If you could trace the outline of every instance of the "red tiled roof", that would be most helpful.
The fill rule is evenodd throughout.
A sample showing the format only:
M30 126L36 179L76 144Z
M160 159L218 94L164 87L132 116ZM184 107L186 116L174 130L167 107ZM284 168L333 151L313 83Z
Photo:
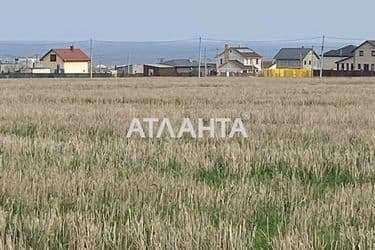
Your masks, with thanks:
M55 52L57 56L58 56L65 62L86 62L90 61L90 59L81 49L73 48L65 48L63 49L52 49L41 58L41 60L45 58L51 51Z

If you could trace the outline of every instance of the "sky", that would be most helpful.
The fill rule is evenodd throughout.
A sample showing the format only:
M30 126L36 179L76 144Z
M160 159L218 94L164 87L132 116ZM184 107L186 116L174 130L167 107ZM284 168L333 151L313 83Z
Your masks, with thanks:
M0 41L76 41L89 39L115 41L155 41L174 40L195 38L200 36L212 39L247 40L298 39L325 35L335 37L375 39L375 31L372 20L375 8L375 0L358 0L354 2L346 0L269 0L265 1L239 0L224 1L220 0L156 0L133 1L123 0L66 0L62 1L40 0L20 0L16 1L2 1L0 12L2 22L0 36Z

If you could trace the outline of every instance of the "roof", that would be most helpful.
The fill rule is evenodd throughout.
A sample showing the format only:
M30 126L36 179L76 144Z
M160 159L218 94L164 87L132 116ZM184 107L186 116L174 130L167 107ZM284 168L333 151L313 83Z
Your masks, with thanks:
M156 68L173 68L173 66L162 64L145 64L143 65L148 66Z
M361 47L365 44L368 43L372 46L375 47L375 40L367 40L365 41L353 50L353 52L357 50L357 49Z
M261 64L262 68L268 68L275 64L276 63L272 60L262 60L262 66Z
M199 63L197 61L189 59L173 59L175 60L170 60L163 62L163 65L167 65L177 67L198 67L199 65ZM202 65L203 67L203 64Z
M353 50L357 49L355 48L357 47L353 45L349 45L342 48L335 50L331 50L325 53L324 52L324 57L349 57L353 55Z
M353 56L348 56L350 57L347 57L338 61L335 62L336 64L341 63L348 60L353 58Z
M91 60L90 59L81 49L72 47L70 48L56 49L52 49L45 54L40 60L43 60L46 56L52 52L56 53L57 56L61 58L64 62L88 62Z
M261 58L262 56L257 53L253 50L247 47L229 47L228 50L233 50L245 57L254 57ZM225 51L220 54L218 55L221 55L226 52Z
M301 47L303 48L283 48L278 52L274 58L274 59L279 60L299 60L302 58L300 57L305 58L310 51L313 51L312 48L305 48ZM317 55L314 50L314 54L318 57L318 55Z

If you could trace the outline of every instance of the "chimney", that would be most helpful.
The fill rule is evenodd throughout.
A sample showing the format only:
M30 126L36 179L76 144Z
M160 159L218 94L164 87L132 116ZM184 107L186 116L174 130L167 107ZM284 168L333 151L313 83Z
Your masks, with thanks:
M70 48L71 51L75 50L74 49L74 45L71 45Z
M225 50L226 52L229 48L229 45L227 44L225 44Z

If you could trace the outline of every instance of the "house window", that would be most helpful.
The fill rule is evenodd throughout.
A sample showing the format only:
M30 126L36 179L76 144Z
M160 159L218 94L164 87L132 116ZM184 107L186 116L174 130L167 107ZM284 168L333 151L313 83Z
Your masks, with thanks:
M309 61L309 65L312 65L312 61L310 59Z
M343 70L344 72L345 68L345 64L343 62L341 65L341 70Z
M50 62L56 62L57 61L56 54L51 54L50 57Z
M349 70L349 63L347 63L346 66L346 70Z
M351 67L351 71L355 70L354 69L354 64L352 62Z
M375 51L372 51L372 56L375 57Z
M221 57L220 62L221 66L223 63L223 59Z
M361 70L361 64L358 64L358 70Z
M371 64L371 71L375 71L375 64Z
M259 63L259 59L257 57L256 61L256 65L260 64Z
M360 51L359 52L359 56L364 56L364 51L362 50Z

